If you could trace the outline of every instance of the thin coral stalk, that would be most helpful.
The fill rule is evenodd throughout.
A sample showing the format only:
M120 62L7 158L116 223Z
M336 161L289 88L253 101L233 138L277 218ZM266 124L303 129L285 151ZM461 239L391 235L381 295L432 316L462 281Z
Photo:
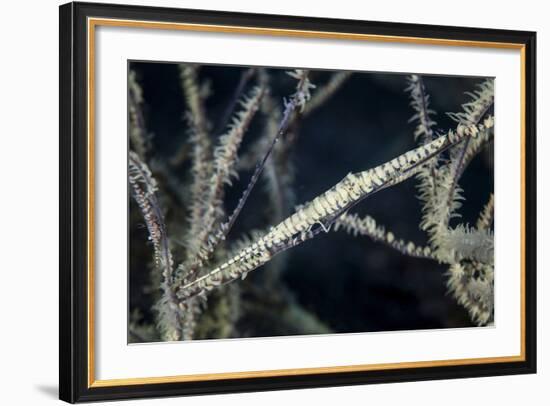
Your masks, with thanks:
M274 146L271 155L266 161L265 165L261 174L265 183L265 190L269 197L269 202L272 208L276 218L280 218L282 214L287 212L291 202L293 194L291 188L291 165L288 161L284 142L277 141ZM237 165L237 170L253 170L267 153L273 141L273 134L278 134L279 123L281 122L282 112L268 93L263 100L261 110L265 118L265 124L261 135L258 139L243 155L240 159Z
M279 222L287 213L292 194L290 187L291 181L289 173L291 172L290 164L286 158L288 155L284 154L283 142L277 142L274 147L271 157L267 159L263 175L266 185L265 189L269 197L270 204L272 208L272 219ZM252 152L254 156L263 156L262 152L267 150L272 139L273 134L277 134L282 115L282 111L271 95L268 94L263 100L261 110L266 119L262 135L259 141L254 147L257 150ZM270 83L264 70L260 70L260 80L267 85Z
M326 84L317 87L316 90L302 112L302 116L306 117L312 113L328 101L346 82L350 78L352 74L351 72L337 72L332 75Z
M457 174L460 179L461 175L468 166L474 157L476 156L494 140L494 116L488 116L485 120L484 127L485 125L486 130L480 132L479 136L472 140L470 142L466 150L463 162L462 168L462 172ZM487 123L490 121L493 122L492 124Z
M212 152L211 142L207 129L207 121L203 103L203 98L198 79L198 67L191 65L179 65L182 88L186 99L188 110L186 117L191 133L189 139L191 145L192 165L191 171L192 175L192 182L190 188L191 201L190 208L189 228L183 240L186 247L192 247L195 238L201 230L201 220L207 207L205 203L207 199L208 183L213 170L211 162ZM172 165L177 167L181 162L181 149L172 160Z
M410 93L410 104L415 113L408 122L417 121L417 125L414 133L414 137L421 145L432 141L435 135L433 128L437 123L431 117L436 113L430 107L430 98L426 91L423 79L420 75L412 75L408 77L409 86L405 89ZM425 204L427 200L433 199L434 193L436 187L437 167L438 162L435 158L425 166L418 176L420 182L418 186L420 193L420 198Z
M240 77L239 81L231 99L223 113L214 133L217 134L221 133L226 127L228 124L232 114L242 96L246 86L250 80L254 76L256 72L256 68L250 68L243 71Z
M335 222L335 231L342 229L355 236L360 235L370 237L373 241L380 242L396 250L405 255L419 258L434 259L431 253L430 247L424 246L418 246L413 242L398 238L390 231L386 231L385 227L378 224L374 218L368 215L362 218L358 217L357 214L353 214L343 213Z
M494 195L492 192L487 203L480 214L478 219L476 223L476 228L479 230L489 230L493 222L494 216Z
M481 326L491 323L494 317L494 267L479 262L467 260L455 263L450 266L448 273L448 280L447 284L449 292L451 292L459 304L463 305L467 310L472 320L477 324Z
M472 99L467 103L463 105L463 111L459 113L447 113L451 118L459 123L466 125L474 125L480 122L481 120L494 103L494 84L493 80L486 80L479 85L477 90L473 93L468 93ZM447 199L447 206L451 208L454 193L458 180L464 169L465 160L471 139L468 137L458 151L451 155L451 169L450 174L452 180Z
M136 152L141 159L145 159L145 156L149 148L149 142L142 110L143 98L142 89L137 80L136 72L132 70L129 71L128 92L129 127L129 136L132 150Z
M193 65L180 65L180 75L182 87L190 114L191 122L199 135L204 150L208 150L211 143L208 134L208 123L204 107L204 93L201 89L198 77L198 67Z
M410 93L410 104L415 113L408 122L417 121L417 126L414 133L415 140L419 140L423 144L432 141L434 137L434 134L433 128L437 123L430 117L436 113L430 107L429 95L427 94L423 80L421 76L413 74L408 77L409 86L405 89Z
M133 196L140 209L148 230L150 240L153 244L155 263L162 273L162 282L161 287L163 294L158 306L159 316L159 326L165 338L170 339L179 339L179 334L181 327L179 317L177 313L177 302L172 288L173 268L173 260L169 245L163 214L155 194L157 186L148 168L135 152L129 151L129 182Z
M303 110L307 101L311 98L310 91L315 86L310 83L308 76L308 72L303 70L296 70L287 74L299 80L296 87L296 91L291 98L285 105L285 109L280 123L265 154L261 160L257 165L249 183L238 203L228 220L223 227L223 238L225 238L231 229L244 206L251 192L258 180L279 138L283 136L288 128L291 119L297 109Z
M269 200L275 219L280 220L283 216L287 215L294 202L294 194L292 190L293 166L290 161L288 139L285 134L285 138L279 138L274 145L270 156L266 161L262 174L265 184L265 189L269 197ZM261 110L266 120L262 134L258 139L243 155L238 163L238 170L244 170L255 169L255 167L269 151L269 149L273 143L273 135L278 133L283 113L278 105L268 92L262 102ZM268 84L267 74L260 69L259 74L262 83Z
M191 170L192 178L190 188L189 223L189 229L184 239L185 245L191 245L193 239L197 234L200 228L200 222L205 210L204 202L206 198L208 181L208 177L212 170L212 166L208 160L210 155L209 151L204 148L211 148L203 139L204 135L197 132L191 126L190 142L192 146L192 165Z
M216 222L224 212L223 207L224 184L231 184L231 178L237 175L234 169L237 158L237 153L244 135L256 112L259 108L261 100L265 92L265 88L257 87L252 90L250 95L242 101L243 110L236 115L226 134L220 137L219 143L214 152L214 172L207 183L206 199L200 203L204 209L202 215L198 220L195 234L190 235L188 259L193 266L186 267L185 278L189 278L197 269L203 261L207 260L218 242L211 232Z

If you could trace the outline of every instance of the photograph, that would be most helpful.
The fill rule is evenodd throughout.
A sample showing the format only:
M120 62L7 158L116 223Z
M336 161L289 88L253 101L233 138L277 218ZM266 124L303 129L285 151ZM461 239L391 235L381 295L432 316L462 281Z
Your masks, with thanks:
M333 71L304 67L245 66L204 64L196 61L170 62L129 60L127 70L128 170L128 311L127 340L129 344L194 340L233 339L464 328L492 328L495 318L494 293L494 77L439 75L408 72Z
M103 4L75 2L59 6L59 398L70 403L79 402L257 392L306 390L367 385L370 398L384 383L417 382L484 377L537 373L537 160L537 32L513 21L475 20L471 12L438 13L432 21L390 6L386 15L337 6L333 12L275 12L250 6L232 10L139 4ZM476 398L489 399L496 391L483 391ZM379 392L383 402L396 391ZM455 391L444 385L442 395Z

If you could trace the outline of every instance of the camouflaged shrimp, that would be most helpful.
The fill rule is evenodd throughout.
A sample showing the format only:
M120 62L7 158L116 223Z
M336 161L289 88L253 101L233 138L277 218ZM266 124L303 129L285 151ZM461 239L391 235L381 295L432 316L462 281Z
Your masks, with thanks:
M204 295L218 286L232 281L240 277L244 279L249 272L270 261L273 256L289 248L293 247L323 231L328 232L332 224L352 207L367 197L383 189L401 182L415 175L421 168L448 148L470 137L475 138L479 132L492 127L493 121L487 119L484 123L467 125L459 124L455 132L450 130L447 134L440 136L432 141L405 153L377 167L357 173L350 173L334 186L308 203L297 208L296 212L274 227L262 237L222 264L191 282L182 286L177 293L178 297L183 300Z

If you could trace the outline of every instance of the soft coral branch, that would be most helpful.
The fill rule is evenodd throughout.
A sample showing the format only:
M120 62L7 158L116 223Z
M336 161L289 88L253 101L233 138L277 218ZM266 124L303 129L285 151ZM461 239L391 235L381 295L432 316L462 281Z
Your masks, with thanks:
M162 297L157 307L159 314L158 323L165 339L176 340L180 338L181 327L176 298L173 289L173 260L169 245L163 214L155 193L157 189L157 185L145 163L141 161L138 155L130 150L129 159L128 178L132 195L139 207L146 224L150 240L153 244L155 264L161 270L162 276L161 288L162 292Z
M343 213L335 222L335 231L342 229L355 236L359 235L369 237L374 241L382 243L400 252L401 254L418 258L433 259L430 248L426 246L418 246L413 242L398 238L391 231L387 231L385 227L378 224L374 218L368 215L362 218L355 214Z

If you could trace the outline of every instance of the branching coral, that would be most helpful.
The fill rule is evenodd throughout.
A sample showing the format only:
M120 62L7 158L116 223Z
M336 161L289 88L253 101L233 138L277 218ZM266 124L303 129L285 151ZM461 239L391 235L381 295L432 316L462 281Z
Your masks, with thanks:
M275 260L276 256L322 233L341 230L358 237L363 236L390 247L403 255L435 261L448 267L448 289L457 301L466 308L475 324L484 325L493 321L493 221L494 199L492 193L474 228L466 223L453 224L464 201L459 181L467 166L493 139L494 118L491 113L494 98L493 80L483 81L460 112L447 114L456 123L454 128L444 131L436 130L435 114L422 76L410 75L407 88L413 113L415 148L373 168L349 174L329 189L291 211L292 178L288 157L299 130L299 123L332 98L350 77L351 73L334 73L325 84L315 87L307 70L297 69L286 73L294 80L294 88L282 102L274 97L269 75L264 69L251 68L244 71L213 132L205 107L205 101L211 89L201 84L199 66L180 65L181 83L186 102L187 143L176 150L171 161L171 168L189 166L191 177L185 191L189 194L185 230L179 239L169 240L164 221L164 215L156 195L158 188L148 166L149 144L141 107L143 101L141 90L134 74L130 73L129 100L131 150L129 161L129 181L133 196L143 216L153 247L155 262L162 274L159 297L156 306L158 329L163 340L193 339L215 329L224 337L230 336L238 311L239 283L230 283L243 279L252 271ZM349 212L363 200L382 190L393 187L412 178L417 178L418 198L422 206L422 220L419 228L427 233L427 245L400 238L369 215L362 216ZM272 226L264 231L257 231L237 245L227 238L260 178L265 182L272 209ZM226 190L242 171L253 172L232 212L227 210ZM263 118L261 136L242 151L246 135L258 116ZM289 312L316 325L315 317L298 307ZM170 247L180 240L183 247L175 267ZM210 302L209 315L200 318Z
M475 137L468 137L451 150L449 159L439 166L436 160L419 173L419 196L423 204L423 218L421 227L429 233L430 245L435 259L450 266L449 289L461 305L465 305L473 320L479 324L486 324L493 320L493 236L489 230L493 201L492 197L480 217L477 229L461 224L454 228L449 227L450 220L458 216L457 211L462 205L463 197L458 181L469 162L493 138L494 118L487 112L492 108L494 100L494 84L492 80L483 81L474 93L469 93L471 100L463 106L463 112L447 114L460 125L473 126ZM428 97L420 79L412 74L409 89L413 107L417 112L413 118L419 120L415 134L424 136L424 142L429 140L433 123L429 118ZM481 280L474 277L478 268L483 269L486 276L482 281L486 289L480 290Z

